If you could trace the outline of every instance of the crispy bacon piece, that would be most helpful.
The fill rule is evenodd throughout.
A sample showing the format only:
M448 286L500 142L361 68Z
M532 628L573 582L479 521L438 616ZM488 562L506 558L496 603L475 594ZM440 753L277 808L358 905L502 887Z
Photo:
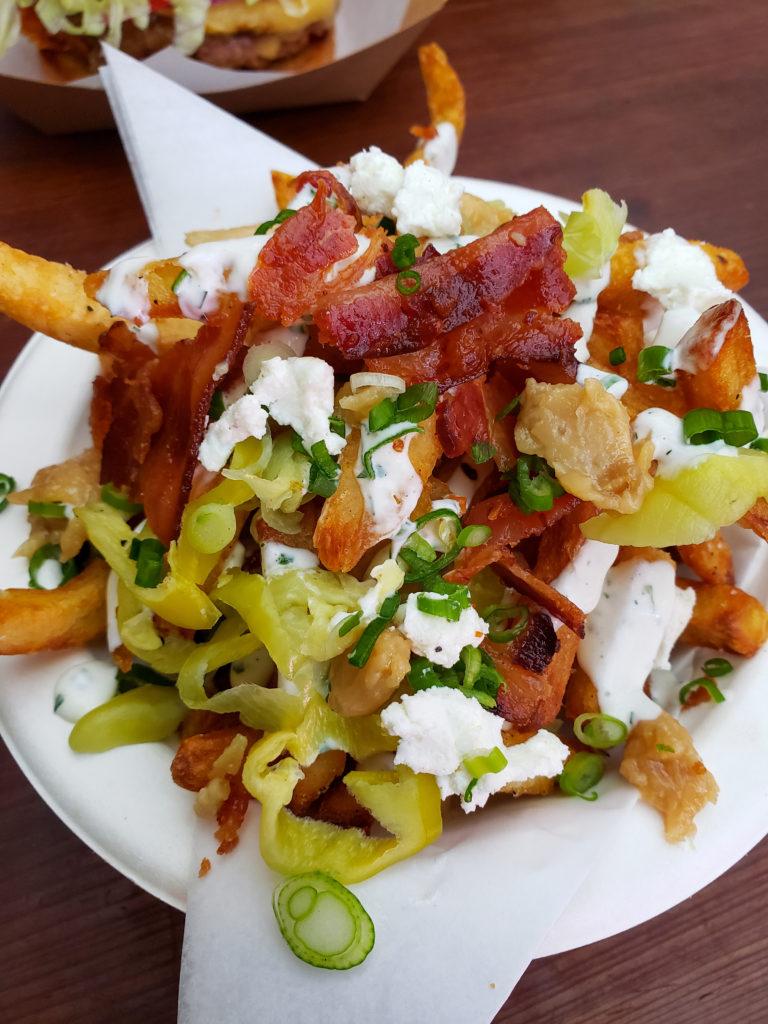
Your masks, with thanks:
M534 600L566 625L579 637L583 638L585 631L585 615L575 604L518 562L512 551L497 563L497 570L506 583L520 593Z
M487 441L489 436L483 387L484 377L458 385L443 394L437 406L437 435L446 456L454 459L467 452L476 441Z
M323 303L313 312L321 343L337 346L346 356L373 358L415 351L492 310L497 310L508 302L533 272L548 268L548 274L542 274L538 306L557 312L565 311L573 296L574 287L562 268L564 252L560 243L562 234L559 224L544 208L540 207L501 226L490 234L456 250L424 261L419 268L421 279L418 289L407 296L397 290L397 276L391 275Z
M477 547L463 549L446 578L455 582L466 583L484 567L504 560L515 546L526 538L539 536L543 531L577 506L581 500L572 495L564 494L554 499L553 507L550 511L525 514L518 508L506 493L483 500L472 506L462 520L464 525L488 525L491 529L491 536L485 543Z
M351 194L333 174L326 169L304 171L290 182L294 195L298 194L305 185L309 185L319 190L321 181L329 188L329 195L335 196L335 206L354 217L357 229L362 227L362 216L358 204Z
M560 709L578 644L578 637L566 626L561 626L556 634L548 615L532 608L527 625L520 635L508 644L495 644L485 639L482 645L505 680L497 695L497 711L518 730L535 731L553 721Z
M335 263L356 254L358 244L355 232L357 225L357 216L341 207L331 208L327 201L331 194L338 194L337 189L329 183L329 178L342 190L332 175L316 176L317 192L312 202L299 210L282 224L261 250L258 263L250 275L249 292L257 308L270 319L289 325L294 322L330 290L325 278Z
M201 328L194 339L179 342L158 357L138 341L123 324L117 324L102 338L103 374L96 382L91 419L108 425L103 435L101 480L126 488L132 499L143 503L149 525L162 542L167 545L178 533L182 510L189 494L198 451L215 385L213 374L218 365L232 357L244 343L252 310L232 298Z

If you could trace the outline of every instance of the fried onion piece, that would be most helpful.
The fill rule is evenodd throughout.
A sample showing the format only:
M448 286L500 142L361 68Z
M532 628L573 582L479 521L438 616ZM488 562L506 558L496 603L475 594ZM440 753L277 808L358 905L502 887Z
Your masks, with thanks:
M707 802L716 803L719 790L716 782L701 760L686 729L667 712L662 711L657 718L638 722L629 734L620 768L621 774L640 791L642 799L663 814L666 840L677 842L696 834L694 818Z
M733 560L730 548L721 531L718 531L712 539L696 544L678 546L677 551L681 561L693 571L703 581L708 583L734 585L735 579Z
M753 657L768 638L768 613L760 601L736 587L727 584L709 583L679 579L678 586L694 589L696 598L692 616L680 638L683 643L693 646L700 646L724 650L747 657Z
M424 142L436 136L438 130L437 126L446 122L452 125L456 133L457 142L461 141L466 121L466 107L464 90L459 78L449 62L444 51L436 42L420 46L418 53L420 68L426 90L430 121L430 125L426 127L413 126L410 132L422 141L405 161L406 165L420 159L424 159Z
M101 558L92 561L80 574L58 588L51 590L15 588L0 591L0 654L27 654L81 646L102 635L106 627L105 592L109 568Z
M625 513L636 511L654 483L649 470L653 455L653 446L646 440L633 445L629 417L625 408L594 379L587 379L583 388L579 385L551 385L528 379L515 429L515 440L519 451L543 457L554 470L558 480L565 490L601 508Z
M357 476L357 458L359 446L359 430L351 431L341 457L339 482L336 490L324 503L314 535L314 542L321 564L332 571L349 572L374 545L389 535L387 524L381 525L368 509ZM408 442L408 457L424 488L441 453L436 433L435 414L418 424L424 431L393 442L394 447L402 440ZM404 493L394 495L395 502L400 504L405 497Z

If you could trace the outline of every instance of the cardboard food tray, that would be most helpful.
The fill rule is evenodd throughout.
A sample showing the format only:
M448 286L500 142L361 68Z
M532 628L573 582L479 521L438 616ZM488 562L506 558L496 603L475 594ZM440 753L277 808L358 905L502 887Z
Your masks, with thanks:
M366 99L443 5L446 0L387 0L386 4L371 5L365 0L341 0L330 45L326 46L291 70L251 72L216 68L188 58L170 47L146 60L146 65L234 114ZM33 44L23 37L0 61L0 104L48 135L115 127L113 116L98 75L65 84L43 65Z

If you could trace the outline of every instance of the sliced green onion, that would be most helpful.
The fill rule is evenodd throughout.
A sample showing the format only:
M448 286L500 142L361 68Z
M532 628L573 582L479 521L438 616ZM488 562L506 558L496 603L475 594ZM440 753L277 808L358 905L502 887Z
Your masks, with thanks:
M484 708L491 709L495 707L497 694L504 681L489 655L483 650L468 645L462 648L459 660L453 667L447 668L433 664L426 658L419 656L412 658L407 680L414 692L435 687L446 687L460 690L466 697L476 699Z
M463 686L471 689L479 676L483 665L481 651L477 648L467 644L460 652L460 659L464 666L464 673Z
M397 409L394 398L387 397L383 399L369 411L368 423L368 427L371 432L379 431L392 424L395 420Z
M474 442L471 446L470 452L473 459L477 464L482 464L491 460L494 456L496 450L495 446L488 441Z
M410 564L408 556L412 553L417 559L427 562L433 562L437 559L437 554L433 547L416 531L407 538L400 551L406 550L407 554L404 558L407 564Z
M417 423L429 418L434 413L438 396L438 385L434 382L428 381L409 386L402 394L398 395L396 401L398 421L406 421Z
M391 253L391 259L396 268L402 271L411 267L414 263L416 259L416 251L419 245L419 239L413 234L407 233L398 237Z
M212 395L208 413L208 417L211 423L217 421L225 411L225 406L222 392L219 388L215 388Z
M199 553L212 554L221 551L229 545L235 537L237 526L235 511L232 505L216 502L200 505L191 515L186 524L187 535L190 543Z
M559 778L559 787L564 793L590 801L596 800L598 796L597 791L587 792L599 782L604 773L604 758L599 754L587 752L578 752L568 759Z
M31 515L36 515L48 518L67 518L67 510L65 505L60 502L54 502L36 501L32 500L27 503L28 510Z
M419 517L414 523L415 529L420 530L427 522L443 518L449 518L454 519L460 528L461 522L460 517L455 510L447 508L435 508Z
M164 562L165 548L157 538L148 538L141 540L134 537L129 554L131 558L135 558L137 565L136 574L134 582L138 587L154 588L161 582L165 571Z
M359 478L364 478L375 479L375 474L372 463L372 457L375 452L381 448L391 443L397 439L411 433L424 433L424 429L416 425L411 425L383 439L365 450L362 460L364 469L363 473L359 474Z
M272 220L266 221L259 225L254 232L254 235L260 235L265 234L273 227L280 225L286 220L294 215L298 211L286 208L280 211Z
M102 502L117 510L128 514L130 517L142 511L142 505L133 502L124 494L111 483L102 484L100 494Z
M768 392L768 373L764 372L760 372L758 373L760 384L760 390L763 392Z
M300 436L294 431L291 437L291 445L293 450L303 455L309 459L310 463L309 475L307 487L308 491L323 497L329 497L336 491L338 484L339 468L328 452L324 441L315 442L311 447L311 451L308 452Z
M683 434L686 442L693 445L708 444L723 438L723 424L722 413L717 410L708 408L697 408L686 413L683 418Z
M147 684L172 687L176 685L176 680L161 674L148 665L134 662L127 671L117 669L116 676L118 687L118 692L122 693L139 686Z
M362 617L362 609L344 618L338 628L338 634L340 637L344 636L358 625Z
M182 268L174 280L171 286L171 289L174 294L178 294L179 287L186 278L189 277L189 272L185 269Z
M716 657L704 662L702 669L706 676L711 677L720 677L728 674L733 671L733 665L728 659Z
M431 575L437 575L451 562L455 559L464 547L474 547L479 546L487 540L491 534L490 526L477 524L465 527L460 531L454 542L447 551L435 561L426 565L413 566L410 572L405 574L405 581L412 582L424 580Z
M657 743L656 748L658 752L665 752L674 753L674 749L672 746L662 743Z
M752 412L744 410L731 410L722 412L723 438L726 443L735 447L739 447L748 444L757 438L758 433Z
M488 773L497 773L507 766L508 762L506 757L499 747L495 747L486 755L479 755L465 759L463 763L465 767L473 777L479 778Z
M765 438L759 438L754 441L750 444L750 448L756 450L768 453L768 438L764 437Z
M521 399L521 395L519 395L514 398L495 416L494 420L496 423L518 409Z
M34 552L30 559L28 568L29 578L29 587L37 589L45 589L38 580L38 574L43 564L48 561L55 561L61 569L61 579L57 586L61 586L78 574L79 568L76 558L72 558L64 562L60 562L61 549L58 544L49 543L43 545Z
M526 514L538 511L547 511L552 509L555 497L562 495L564 490L556 479L553 471L543 458L535 455L520 454L514 474L509 478L508 493L517 506Z
M336 416L329 416L329 424L331 431L342 438L346 438L346 425L344 419Z
M367 957L374 945L375 931L371 919L356 896L327 873L317 871L291 876L277 885L273 897L273 908L280 931L294 954L303 961L313 966L329 969L346 970L359 964Z
M16 483L13 477L4 473L0 473L0 513L8 506L7 495L13 492L16 488Z
M507 643L523 631L528 621L529 615L529 606L509 604L507 605L493 605L488 607L481 613L481 617L489 624L488 639L492 642L502 644ZM515 623L511 626L502 630L498 628L511 620Z
M624 722L610 715L599 713L583 713L574 720L574 731L576 738L587 745L597 749L607 749L619 745L627 739L628 729Z
M418 290L421 283L421 276L417 271L411 270L403 270L398 273L396 280L396 289L403 295L408 295L412 294Z
M702 677L691 681L683 686L679 692L679 701L681 705L684 705L691 691L698 688L702 688L706 690L713 702L717 703L721 703L725 701L725 697L720 690L714 680L706 677Z
M623 364L626 360L626 354L625 350L621 345L609 351L609 361L611 365L615 366Z
M348 656L348 661L355 667L360 668L365 665L379 636L391 621L400 604L400 598L398 594L392 594L384 600L378 613L365 628L352 651Z
M416 601L418 611L454 622L458 622L461 618L462 608L461 604L453 598L446 596L433 597L431 593L418 593Z
M395 235L397 231L396 225L393 219L387 216L383 216L378 223L377 227L384 229L388 235Z
M675 379L664 376L670 372L671 364L671 349L665 346L651 346L640 351L638 356L637 375L637 381L644 383L653 383L669 387L675 386Z

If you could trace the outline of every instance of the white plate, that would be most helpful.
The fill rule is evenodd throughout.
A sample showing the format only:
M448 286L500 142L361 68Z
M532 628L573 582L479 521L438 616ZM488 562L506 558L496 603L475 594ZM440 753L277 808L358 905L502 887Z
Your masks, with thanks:
M614 935L673 907L727 870L768 833L768 717L764 712L763 680L768 670L768 652L763 651L726 678L726 704L696 709L685 719L694 732L696 745L721 787L718 804L701 812L695 844L671 846L665 842L659 817L643 805L635 806L621 835L598 863L539 951L541 955L556 953ZM93 756L74 755L66 744L70 726L52 712L54 683L65 667L91 656L83 651L3 659L0 692L0 733L28 779L58 816L99 855L141 887L179 909L184 909L192 841L192 797L172 783L169 772L173 745L151 744L124 748ZM97 358L36 335L22 353L0 389L0 470L15 476L19 487L27 486L36 468L59 461L87 446L90 386L97 369ZM768 549L744 531L735 530L738 583L763 600L768 600ZM27 534L24 511L12 507L5 511L0 536L0 585L26 586L26 562L11 555ZM543 202L555 213L573 208L573 202L529 190L475 179L463 179L470 190L523 211ZM768 325L748 308L759 363L768 366ZM527 805L521 801L511 812L525 817ZM553 799L550 812L556 817L559 802ZM152 254L147 245L131 253Z

